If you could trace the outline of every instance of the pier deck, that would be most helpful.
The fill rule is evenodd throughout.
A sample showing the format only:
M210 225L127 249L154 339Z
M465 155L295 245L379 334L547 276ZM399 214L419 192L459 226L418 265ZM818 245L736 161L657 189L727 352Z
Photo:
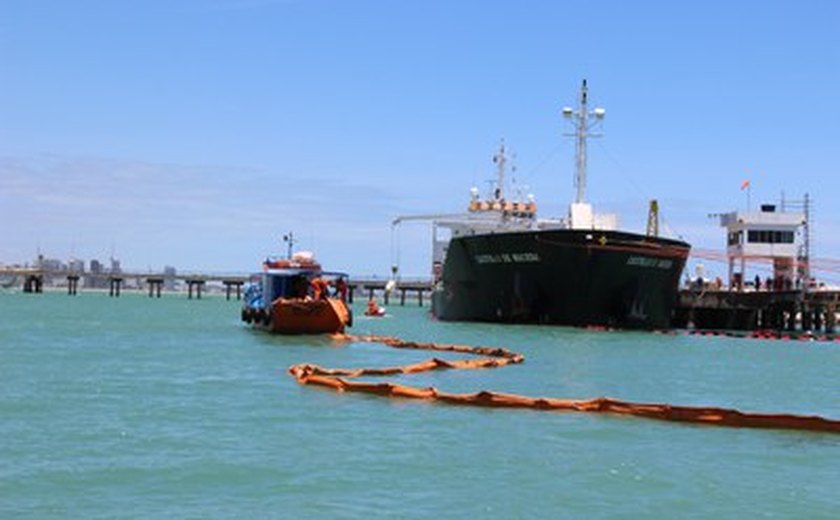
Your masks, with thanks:
M776 291L735 291L703 288L680 290L671 325L676 328L708 330L732 330L753 331L757 330L818 331L833 333L836 326L836 312L840 304L840 290L834 289L789 290Z
M67 270L53 270L34 268L0 268L0 276L4 279L4 287L18 287L27 293L41 293L45 287L66 288L69 295L76 295L80 289L92 289L107 290L110 297L119 297L123 290L148 291L149 297L160 297L163 292L182 292L179 287L186 287L189 298L200 299L211 284L222 286L228 300L235 294L237 300L241 299L243 286L251 280L253 274L235 273L210 273L188 272L174 274L157 272L136 272L128 271L92 273ZM407 294L415 297L419 305L423 305L425 293L432 292L432 283L430 279L411 279L397 280L397 284L393 291L385 291L389 280L385 278L352 278L348 284L350 301L352 304L354 295L360 293L369 298L381 297L386 304L390 304L390 298L399 296L400 305L405 305Z

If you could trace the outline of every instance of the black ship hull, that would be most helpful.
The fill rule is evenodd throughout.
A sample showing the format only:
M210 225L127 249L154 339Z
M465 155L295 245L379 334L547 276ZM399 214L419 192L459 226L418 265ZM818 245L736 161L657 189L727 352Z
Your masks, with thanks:
M690 247L686 242L615 231L563 230L512 232L456 237L450 241L440 280L432 298L432 313L441 320L555 324L560 325L655 329L669 327L680 278Z

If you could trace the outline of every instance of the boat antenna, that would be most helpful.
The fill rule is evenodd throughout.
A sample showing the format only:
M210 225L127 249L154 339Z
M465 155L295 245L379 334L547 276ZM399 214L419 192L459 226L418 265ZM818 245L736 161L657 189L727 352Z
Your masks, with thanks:
M293 232L290 231L289 233L283 236L283 241L288 244L287 249L287 258L290 259L292 258L292 252L294 244L298 242L294 237Z
M599 137L603 134L590 132L602 122L606 112L603 108L597 107L590 111L588 107L588 91L587 80L583 79L578 108L564 107L562 111L563 117L572 121L575 127L575 134L563 134L576 138L576 170L575 174L576 204L585 202L587 156L587 138L592 137Z
M499 152L493 156L493 162L496 163L498 168L496 184L493 194L494 200L499 200L504 198L504 192L503 194L504 186L505 166L507 159L505 152L504 138L503 140L502 138Z

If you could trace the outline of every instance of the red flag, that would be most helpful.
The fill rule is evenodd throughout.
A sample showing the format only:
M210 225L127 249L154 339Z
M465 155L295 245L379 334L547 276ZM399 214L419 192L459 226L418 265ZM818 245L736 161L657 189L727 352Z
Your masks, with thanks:
M750 180L744 180L741 184L741 190L743 190L750 187Z

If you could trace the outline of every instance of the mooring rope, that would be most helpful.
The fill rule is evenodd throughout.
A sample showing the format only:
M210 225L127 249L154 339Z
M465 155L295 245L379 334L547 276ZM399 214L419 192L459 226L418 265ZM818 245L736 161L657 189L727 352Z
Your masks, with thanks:
M433 400L456 405L510 408L527 408L546 411L569 411L632 416L665 421L684 422L729 427L804 430L840 433L840 420L814 416L744 412L734 409L714 407L680 406L661 403L648 403L630 402L604 397L585 400L559 398L531 397L515 394L486 391L465 394L443 392L433 387L422 388L389 382L377 383L349 381L356 377L408 374L441 369L467 369L492 368L524 362L523 355L502 348L476 347L463 345L411 342L392 337L376 336L335 335L337 339L359 342L379 343L392 347L472 354L485 357L468 360L447 360L436 358L412 364L385 368L331 369L312 364L300 364L290 367L288 371L300 384L322 386L340 392L361 392L385 397Z

